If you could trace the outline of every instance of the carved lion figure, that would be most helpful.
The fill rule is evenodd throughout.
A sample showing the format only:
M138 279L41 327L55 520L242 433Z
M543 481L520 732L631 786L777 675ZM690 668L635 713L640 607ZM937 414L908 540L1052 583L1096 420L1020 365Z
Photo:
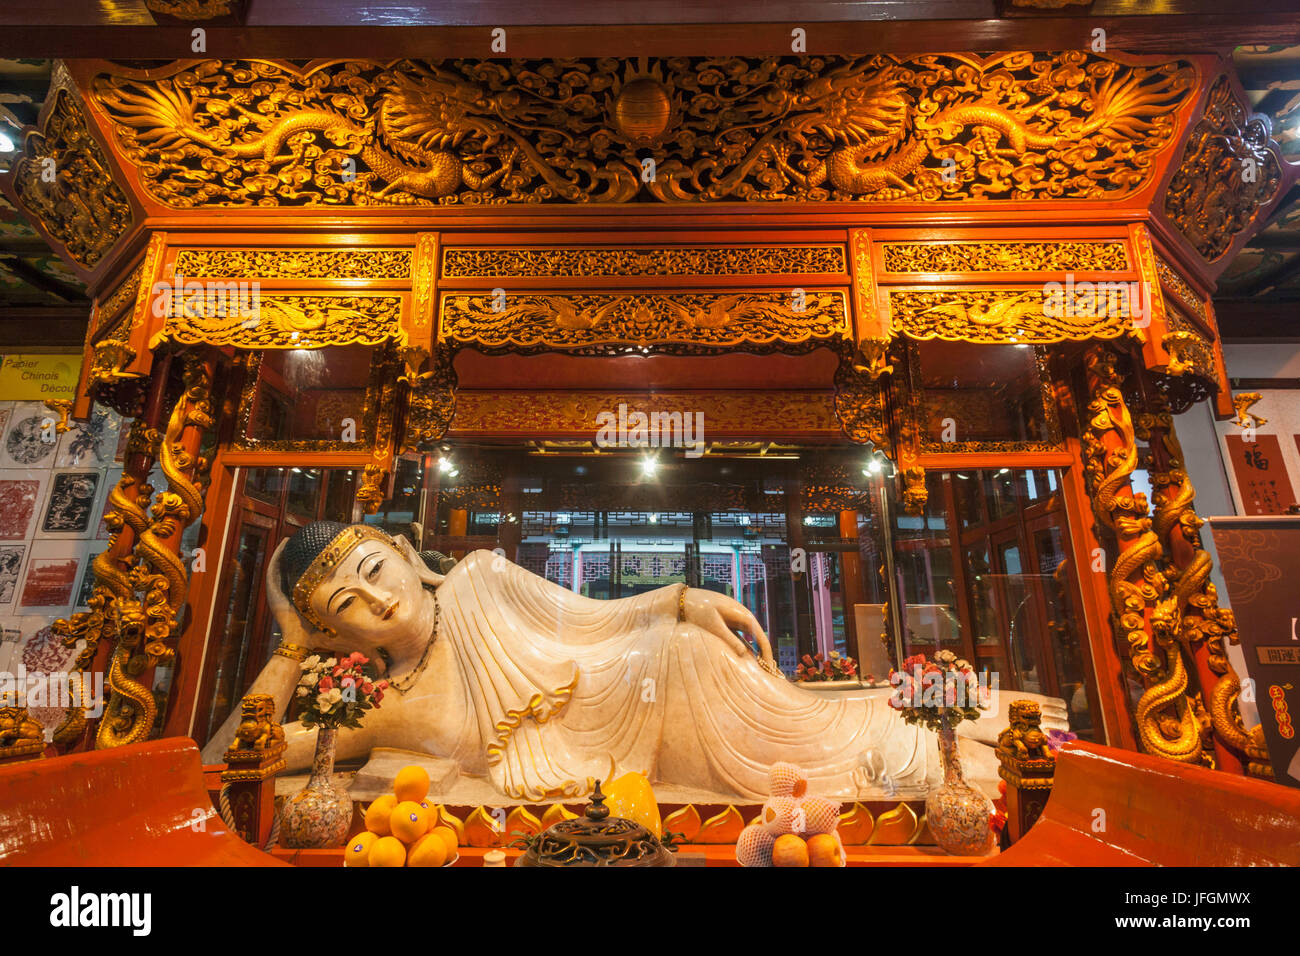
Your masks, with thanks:
M998 735L996 749L999 757L1008 756L1018 760L1047 758L1051 756L1047 737L1041 728L1041 713L1038 703L1021 700L1011 702L1008 712L1009 726Z
M0 748L8 749L27 742L39 741L44 744L44 730L40 723L29 716L26 707L0 707Z
M284 744L284 729L275 719L275 704L272 695L254 694L243 697L241 708L241 721L236 731L236 736L230 750L235 751L266 750L278 744Z

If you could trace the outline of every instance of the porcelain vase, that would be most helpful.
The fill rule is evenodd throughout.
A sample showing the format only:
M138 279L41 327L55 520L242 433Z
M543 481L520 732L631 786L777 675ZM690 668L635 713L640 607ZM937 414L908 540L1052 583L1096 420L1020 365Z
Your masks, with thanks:
M953 855L978 856L988 853L992 848L994 839L990 818L992 804L983 793L967 784L964 778L958 753L955 729L945 721L938 735L944 774L943 785L927 794L926 812L929 831L942 849Z
M293 848L330 848L342 846L347 836L352 816L352 800L348 794L331 785L338 728L319 728L311 776L306 788L286 799L281 810L279 840L282 846Z

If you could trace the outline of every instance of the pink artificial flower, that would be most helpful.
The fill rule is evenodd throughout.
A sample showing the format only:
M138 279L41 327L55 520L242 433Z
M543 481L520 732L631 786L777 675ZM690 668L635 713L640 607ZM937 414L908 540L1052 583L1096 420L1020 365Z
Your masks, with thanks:
M322 676L318 684L318 689L321 691L328 691L334 687L334 683L332 677L328 675Z
M374 692L374 686L371 682L363 680L360 686L362 693L368 695Z

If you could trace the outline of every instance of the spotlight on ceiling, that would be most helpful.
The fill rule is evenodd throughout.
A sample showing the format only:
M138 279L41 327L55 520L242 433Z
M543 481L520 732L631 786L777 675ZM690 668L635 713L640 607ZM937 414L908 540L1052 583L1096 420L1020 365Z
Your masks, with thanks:
M454 466L449 457L441 457L438 462L439 471L443 473L448 473L452 472Z
M657 472L658 462L656 458L652 457L646 457L642 459L640 464L642 475L647 478L654 477Z

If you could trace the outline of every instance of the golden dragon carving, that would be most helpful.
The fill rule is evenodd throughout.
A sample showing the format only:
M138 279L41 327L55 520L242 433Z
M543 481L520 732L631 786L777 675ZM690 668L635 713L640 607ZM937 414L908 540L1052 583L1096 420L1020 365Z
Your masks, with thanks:
M1213 737L1244 756L1248 771L1260 775L1270 766L1261 726L1247 731L1239 711L1240 681L1227 657L1225 643L1237 644L1239 639L1234 612L1219 606L1216 587L1212 581L1213 560L1203 546L1200 530L1204 522L1194 510L1195 490L1184 466L1184 455L1175 430L1173 416L1166 402L1155 392L1152 411L1139 417L1137 435L1152 444L1153 531L1165 545L1167 574L1172 580L1172 594L1180 613L1178 639L1188 656L1204 644L1208 669L1217 679L1211 687L1201 687L1205 700L1205 738Z
M1187 696L1188 675L1178 643L1179 605L1161 568L1162 547L1151 520L1145 495L1133 492L1129 478L1139 462L1134 427L1122 390L1114 353L1099 345L1085 355L1090 391L1087 426L1082 437L1085 476L1096 518L1115 536L1116 552L1107 580L1114 621L1127 646L1129 659L1146 686L1134 709L1140 741L1147 752L1178 761L1200 762L1202 749L1201 728L1195 709Z
M149 512L150 520L138 531L129 578L132 591L141 593L140 600L123 604L119 612L119 635L107 678L111 696L97 733L96 746L101 750L146 739L158 713L152 689L137 679L158 663L172 660L176 652L169 642L179 628L179 616L189 588L185 565L178 553L180 532L201 514L207 460L187 450L185 438L195 429L205 431L213 426L210 398L211 373L202 360L190 352L183 355L182 392L172 410L159 447L159 463L168 487L158 493Z
M119 145L153 197L175 208L221 205L500 203L626 203L643 195L661 202L823 200L1095 199L1127 194L1150 178L1156 156L1174 137L1177 113L1195 84L1196 69L1185 60L1138 66L1075 50L1057 53L943 54L862 57L575 59L510 61L338 60L303 70L290 63L261 60L189 61L145 75L114 67L92 81L95 99L114 125Z

